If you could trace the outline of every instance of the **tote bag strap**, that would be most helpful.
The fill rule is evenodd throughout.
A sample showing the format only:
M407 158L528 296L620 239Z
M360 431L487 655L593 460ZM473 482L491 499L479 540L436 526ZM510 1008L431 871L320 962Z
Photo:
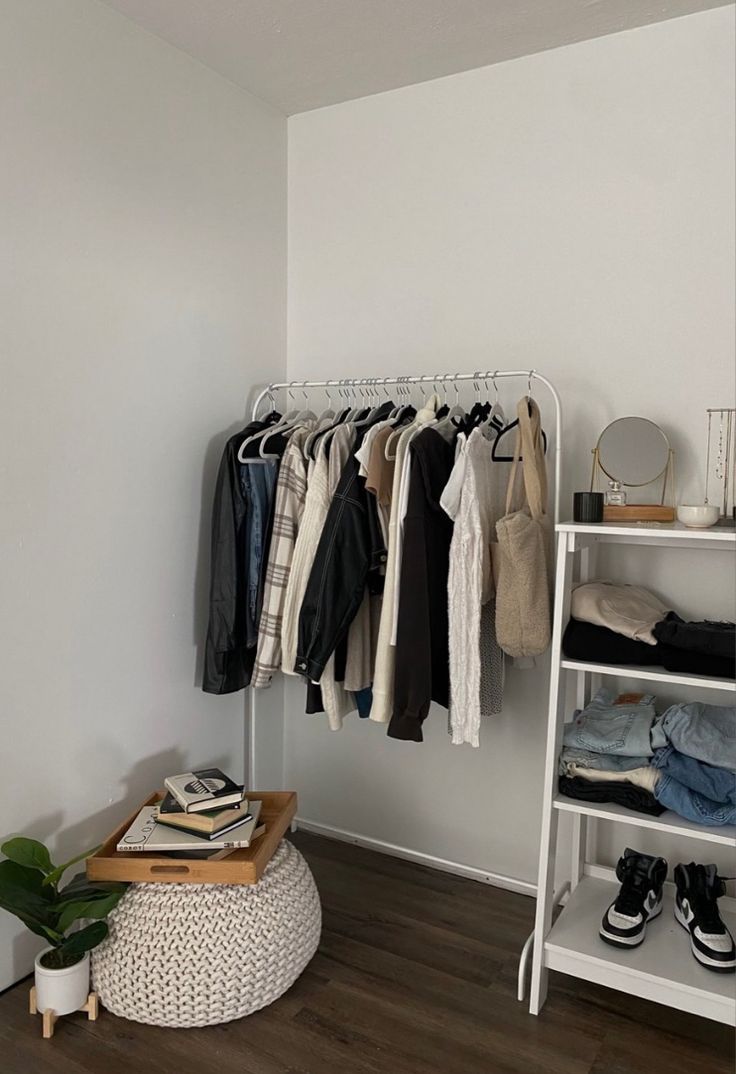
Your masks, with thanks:
M547 498L547 480L541 431L541 418L539 408L535 401L524 397L517 404L517 414L519 422L517 428L513 462L507 488L506 505L506 514L511 513L520 461L522 470L526 497L532 518L541 519L546 512Z

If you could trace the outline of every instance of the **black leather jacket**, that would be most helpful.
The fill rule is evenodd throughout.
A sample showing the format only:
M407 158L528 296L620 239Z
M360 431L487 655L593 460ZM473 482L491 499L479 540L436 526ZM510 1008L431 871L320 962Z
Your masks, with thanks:
M250 683L257 648L246 646L247 571L248 553L245 524L247 507L241 484L237 454L244 439L265 426L259 421L250 424L241 432L230 438L225 445L216 481L212 518L209 614L202 688L206 693L225 694L241 690Z

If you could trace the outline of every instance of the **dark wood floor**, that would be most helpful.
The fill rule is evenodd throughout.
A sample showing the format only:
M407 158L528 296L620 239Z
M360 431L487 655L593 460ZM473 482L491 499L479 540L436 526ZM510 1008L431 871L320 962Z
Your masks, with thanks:
M28 981L0 996L0 1069L6 1074L121 1074L146 1070L162 1074L426 1074L692 1074L733 1074L733 1033L727 1027L554 974L548 1001L541 1017L533 1019L515 997L517 957L532 924L533 900L301 832L293 837L310 862L322 896L325 923L319 953L290 992L265 1010L240 1021L206 1029L174 1030L144 1026L103 1013L96 1024L77 1014L60 1020L53 1041L40 1039L40 1022L27 1014Z

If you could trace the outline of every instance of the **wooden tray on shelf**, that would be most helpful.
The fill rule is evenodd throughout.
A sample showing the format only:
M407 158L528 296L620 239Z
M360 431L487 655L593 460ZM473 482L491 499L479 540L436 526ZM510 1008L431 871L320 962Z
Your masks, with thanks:
M266 830L250 847L236 850L226 858L216 861L197 859L172 858L152 853L121 853L116 850L117 843L133 821L142 807L154 804L163 798L163 791L152 794L108 837L99 850L88 859L86 865L88 880L109 880L144 883L254 884L259 880L296 813L297 795L292 791L253 792L248 793L248 799L262 802L259 824L265 822Z
M676 512L674 506L651 504L628 504L626 505L604 505L603 522L639 522L652 521L662 523L670 523L676 520Z

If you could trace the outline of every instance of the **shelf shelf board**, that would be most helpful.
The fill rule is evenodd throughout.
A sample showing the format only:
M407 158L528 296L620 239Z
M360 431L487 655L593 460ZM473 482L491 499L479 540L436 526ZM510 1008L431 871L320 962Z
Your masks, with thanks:
M733 975L714 973L701 966L692 955L687 933L673 918L673 895L665 889L663 913L649 926L644 944L632 950L622 950L605 944L597 933L605 908L616 898L619 883L585 875L578 885L549 933L544 945L544 961L548 968L731 1025L736 1025L736 982ZM726 911L721 907L722 917L732 933L736 933L736 913Z
M713 678L694 674L669 672L657 666L617 665L602 664L563 659L560 666L567 670L619 677L632 678L644 681L651 681L727 691L736 693L736 680Z
M705 529L697 529L689 528L678 522L657 524L647 523L638 524L629 522L579 523L569 521L556 525L557 532L589 535L602 542L612 543L651 544L678 546L705 547L723 547L736 546L736 528L718 526Z
M727 825L716 827L703 826L687 820L669 810L657 817L633 811L612 803L602 804L586 802L559 796L553 800L554 808L564 812L581 814L598 819L619 822L676 836L690 837L736 849L736 825Z

